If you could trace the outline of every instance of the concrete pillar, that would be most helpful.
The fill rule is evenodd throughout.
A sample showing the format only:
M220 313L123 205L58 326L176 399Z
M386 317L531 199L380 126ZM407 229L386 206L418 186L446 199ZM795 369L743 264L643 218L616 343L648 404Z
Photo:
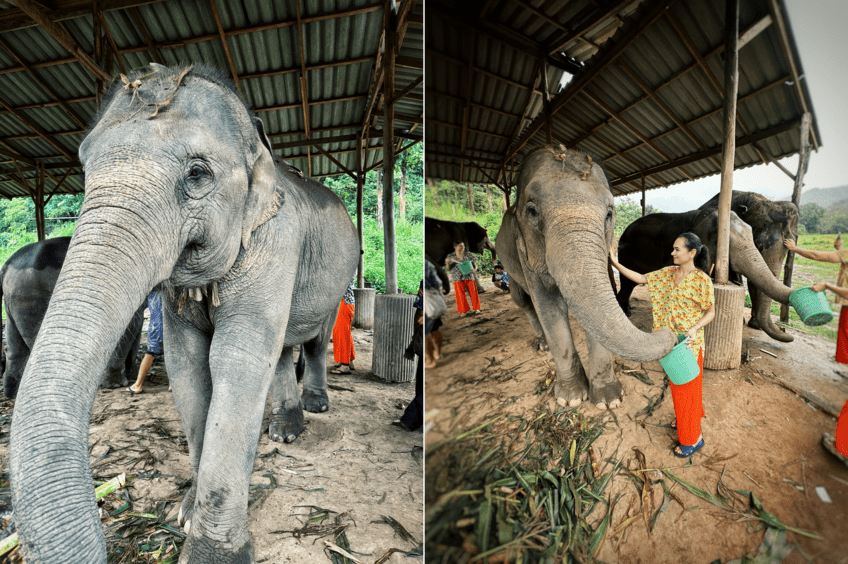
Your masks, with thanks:
M372 361L372 372L387 382L407 382L415 380L416 363L415 359L409 360L404 357L404 352L411 339L413 332L414 302L416 296L401 294L376 295L374 311L374 329Z
M372 288L354 288L355 306L352 325L357 328L369 330L374 328L374 311L376 290Z

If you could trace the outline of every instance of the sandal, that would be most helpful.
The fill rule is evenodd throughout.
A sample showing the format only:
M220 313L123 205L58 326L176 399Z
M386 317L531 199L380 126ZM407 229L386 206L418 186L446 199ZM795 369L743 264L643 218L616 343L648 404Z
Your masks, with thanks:
M828 434L823 434L822 439L822 444L826 449L840 460L848 467L848 458L837 451L835 447L835 436Z
M346 370L342 370L341 368L337 368L330 371L331 374L346 375L352 374L351 373L350 369Z
M679 458L687 458L694 454L704 446L706 441L702 438L694 445L685 445L679 444L672 450L674 455Z
M677 428L676 419L667 425L673 430L677 430Z
M143 393L143 390L139 391L137 391L133 390L131 386L129 387L127 387L126 390L128 392L132 395L137 395Z

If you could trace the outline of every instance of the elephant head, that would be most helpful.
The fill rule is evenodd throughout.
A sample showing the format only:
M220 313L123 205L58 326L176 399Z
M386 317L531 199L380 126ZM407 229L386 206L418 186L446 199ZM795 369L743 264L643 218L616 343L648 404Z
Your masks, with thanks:
M515 240L515 250L525 278L534 277L552 294L561 293L570 311L589 334L611 352L628 359L641 361L654 360L668 353L676 341L670 331L664 330L652 334L641 331L629 321L617 303L608 279L608 253L614 239L615 211L613 196L604 170L583 152L543 147L530 154L522 166L515 205L506 213L515 215L515 231L504 242ZM501 233L497 236L499 250L505 262L513 250L501 247Z
M93 494L88 455L89 420L100 375L123 330L152 287L161 284L166 292L200 296L200 287L215 294L216 282L226 275L239 256L241 263L264 259L250 254L251 237L257 237L262 224L275 215L280 204L274 160L261 121L254 119L242 99L219 71L204 67L168 69L157 65L151 72L133 72L106 95L93 126L78 150L85 172L85 198L73 238L20 387L12 424L10 455L11 486L20 541L28 562L105 562L105 542Z

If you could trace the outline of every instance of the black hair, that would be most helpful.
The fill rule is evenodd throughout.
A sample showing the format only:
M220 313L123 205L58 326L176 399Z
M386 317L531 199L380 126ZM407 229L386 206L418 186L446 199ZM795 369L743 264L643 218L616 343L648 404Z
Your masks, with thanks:
M696 250L696 254L694 258L694 263L697 268L706 273L707 273L710 266L710 255L708 247L704 245L696 234L690 232L686 232L677 237L684 239L687 250Z
M495 269L499 269L504 270L504 268L501 264L497 263L493 268Z
M465 245L464 241L456 240L454 241L453 242L453 247L455 247L461 244L464 245Z

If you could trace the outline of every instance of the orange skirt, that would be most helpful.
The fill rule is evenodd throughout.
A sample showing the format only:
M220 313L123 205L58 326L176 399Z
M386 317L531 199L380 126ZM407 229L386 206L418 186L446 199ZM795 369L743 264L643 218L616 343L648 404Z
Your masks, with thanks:
M677 427L678 439L681 445L690 446L696 444L701 433L701 418L705 416L703 405L703 349L699 352L698 363L700 372L698 376L687 384L679 385L670 382Z
M352 338L351 329L355 306L352 304L346 304L342 300L332 333L334 358L336 363L345 364L350 364L350 361L355 359L353 339Z
M837 421L837 426L835 436L835 446L837 451L844 456L848 456L848 401L846 401L842 408L840 415Z

